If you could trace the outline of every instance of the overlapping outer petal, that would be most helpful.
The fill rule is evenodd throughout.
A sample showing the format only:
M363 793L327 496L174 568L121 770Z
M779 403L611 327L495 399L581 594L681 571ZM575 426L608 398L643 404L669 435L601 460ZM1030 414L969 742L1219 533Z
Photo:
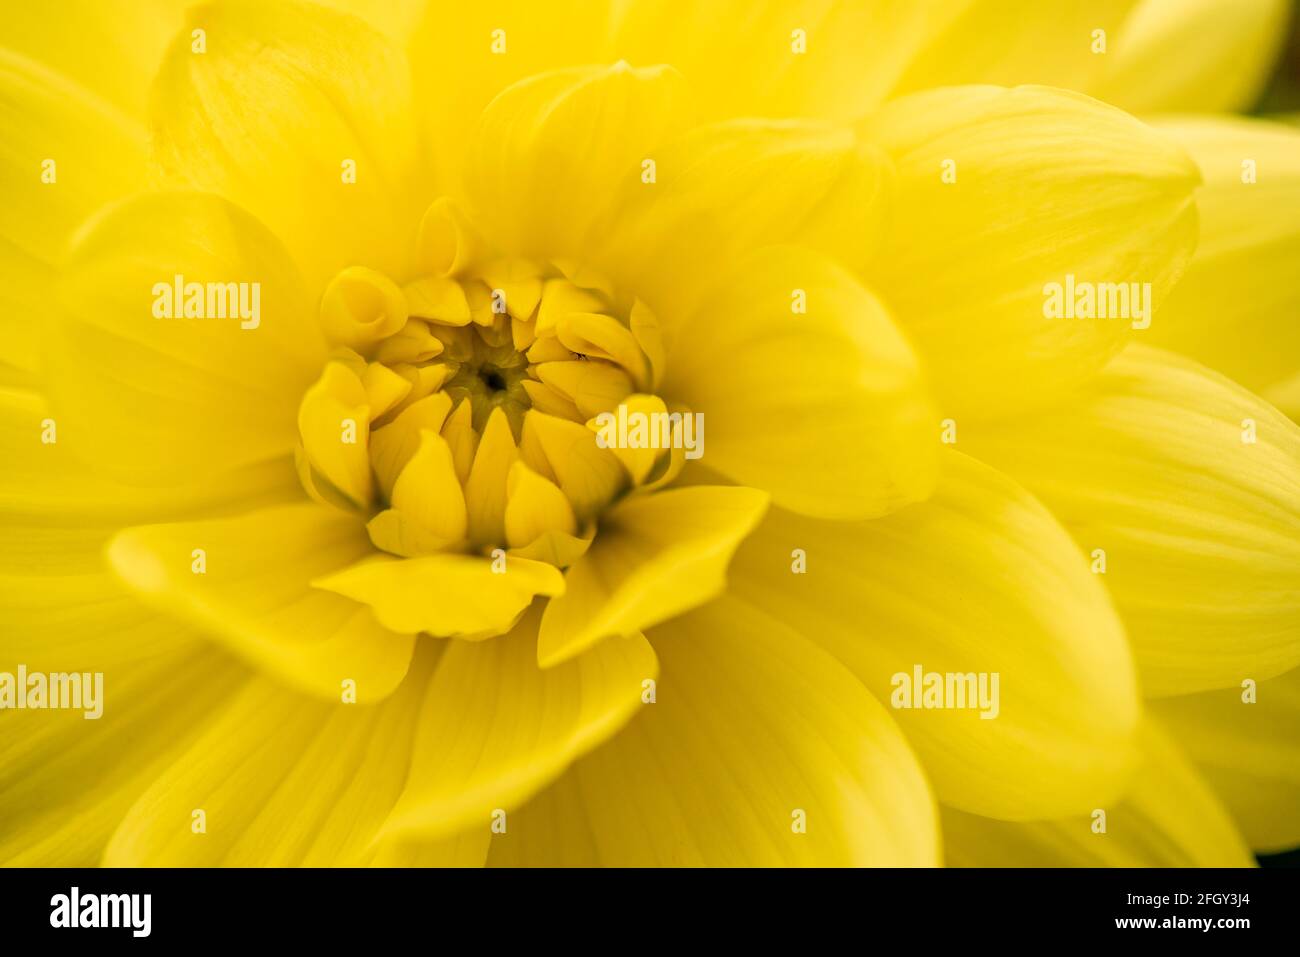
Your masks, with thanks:
M0 243L0 334L5 342L0 361L0 380L33 384L37 378L41 329L50 321L58 267L63 263L71 233L103 204L144 187L148 173L145 128L112 107L95 92L75 84L37 62L7 50L0 50L0 125L6 131L0 153ZM8 12L6 30L11 16L36 19L36 7Z
M1285 36L1290 3L1286 0L1143 0L1136 4L1107 50L1102 73L1087 91L1134 114L1167 111L1223 112L1244 111L1253 106L1269 75Z
M1251 393L1185 358L1136 345L1120 356L1076 396L1049 412L966 432L958 445L1014 476L1048 505L1088 555L1124 618L1146 694L1165 695L1237 686L1243 677L1269 678L1300 664L1300 428Z
M0 46L32 59L95 94L134 120L144 121L150 87L166 47L183 24L186 0L132 0L128 2L106 2L102 0L63 0L56 7L44 4L17 4L5 9L4 33Z
M195 512L218 513L302 496L287 460L235 474L213 472L209 488L157 491L91 478L84 462L78 459L76 433L64 431L59 442L45 444L40 440L51 411L39 396L0 391L0 443L7 457L0 475L0 658L8 671L25 664L29 672L103 673L100 717L87 721L79 710L7 712L0 742L0 864L93 866L124 813L155 776L188 746L247 678L247 668L211 645L200 631L148 609L118 581L102 560L105 542L122 522L181 517Z
M144 655L128 661L93 647L83 647L70 654L44 652L16 659L34 671L44 667L57 671L103 671L102 716L85 721L81 710L5 712L5 732L0 738L0 866L95 866L106 843L128 809L156 776L164 772L225 709L247 679L247 670L216 648L204 647L197 635L138 607L132 615L119 602L110 610L95 602L63 610L57 617L70 622L80 612L75 624L82 634L92 633L119 651L133 639L142 639ZM188 810L177 828L188 830ZM62 642L59 652L72 650L72 645ZM6 653L6 669L14 666Z
M980 718L980 708L891 711L921 758L942 803L1012 821L1082 812L1121 792L1131 769L1139 704L1133 669L1121 624L1101 584L1089 574L1084 557L1046 509L1010 479L967 457L952 453L932 499L867 523L818 522L775 510L740 549L732 567L731 592L830 651L882 702L892 701L898 673L911 679L918 665L926 672L999 675L997 717Z
M385 835L426 841L444 839L462 829L490 832L494 810L512 810L561 773L570 762L617 732L642 706L644 687L659 677L655 655L642 635L611 639L557 667L541 670L536 661L540 609L531 610L509 634L484 643L451 642L426 687L419 713L410 778L384 829Z
M725 570L739 542L753 529L767 507L767 496L753 488L702 486L674 489L628 499L606 513L592 549L576 561L565 576L565 592L550 601L542 618L536 657L545 668L559 664L609 636L632 635L716 597L725 588Z
M743 0L629 0L619 6L614 25L613 53L635 62L669 62L679 67L698 94L702 115L713 117L741 115L814 116L840 120L856 119L887 98L925 88L970 83L1042 83L1074 88L1093 81L1106 68L1105 57L1092 52L1093 30L1102 29L1114 37L1136 0L1098 0L1088 3L1043 3L1030 0L792 0L764 5Z
M924 866L938 863L934 805L919 765L886 712L842 666L809 642L739 602L726 597L650 632L662 668L652 700L614 740L579 760L557 783L508 819L506 833L493 836L490 865L867 865Z
M638 176L623 178L606 211L588 235L584 250L607 276L648 303L667 328L679 327L737 258L769 245L799 245L825 253L849 268L858 268L874 254L886 228L892 167L884 153L845 127L794 120L742 119L697 126L676 139L654 145L655 181L647 184Z
M363 523L356 517L312 502L261 510L230 519L135 527L119 533L109 545L108 558L118 575L152 605L209 631L231 650L296 689L340 701L349 681L358 701L373 702L391 693L404 678L413 652L413 639L380 626L366 606L308 584L315 578L348 565L372 551Z
M1185 149L1196 160L1206 181L1196 195L1202 235L1191 265L1169 297L1160 320L1151 328L1151 343L1189 355L1267 398L1274 398L1270 391L1300 372L1300 286L1295 277L1300 255L1300 131L1280 124L1253 119L1178 118L1155 121L1155 128Z
M1196 695L1172 697L1152 703L1152 708L1231 812L1253 849L1264 852L1283 851L1300 844L1300 670L1293 670L1273 679L1246 684Z
M218 192L251 210L287 244L315 292L345 266L368 266L400 281L408 276L416 228L431 195L415 120L409 68L400 49L361 19L316 4L249 0L221 0L190 9L185 29L170 46L156 81L151 108L155 156L165 181ZM190 31L206 30L207 52L193 53Z
M664 391L703 417L702 462L739 482L769 491L778 505L826 518L861 518L883 514L928 495L935 484L938 444L933 438L939 421L915 354L880 302L846 270L824 255L798 248L772 247L743 258L734 270L722 275L670 347Z
M404 784L408 764L421 682L409 682L379 705L328 703L297 695L269 678L257 678L224 702L217 719L137 797L111 838L103 858L107 866L322 866L365 863L374 855L378 829ZM414 670L426 673L434 654L429 654Z
M200 483L207 473L289 453L298 439L295 413L303 392L320 370L325 352L302 281L279 241L245 211L211 194L184 192L143 193L108 210L91 225L73 253L62 288L58 320L48 335L49 384L59 430L99 470L139 484L174 485ZM223 318L185 318L185 303L171 296L178 275L187 283L246 283L250 315L254 283L260 300L257 321L234 314ZM168 288L174 318L160 318L159 285Z
M896 166L895 216L882 248L865 273L930 365L946 416L1001 414L1037 403L1087 378L1118 351L1139 320L1047 318L1046 285L1068 281L1149 283L1156 324L1165 296L1192 254L1197 235L1193 191L1201 178L1195 165L1177 146L1126 114L1082 95L1042 88L963 87L922 93L895 101L863 123L863 134L886 149ZM945 181L946 168L956 181Z
M1019 823L1000 822L945 808L942 818L946 864L962 867L1250 867L1255 863L1237 828L1218 798L1160 726L1148 719L1142 733L1143 766L1121 801L1100 800L1089 813L1062 820Z

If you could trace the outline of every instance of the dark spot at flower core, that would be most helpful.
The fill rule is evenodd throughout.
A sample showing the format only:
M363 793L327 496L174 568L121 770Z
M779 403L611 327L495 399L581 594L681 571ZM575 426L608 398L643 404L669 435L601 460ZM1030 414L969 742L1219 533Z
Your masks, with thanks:
M479 374L481 379L488 389L494 392L499 392L507 389L507 384L506 380L500 371L495 368L486 366L480 369Z

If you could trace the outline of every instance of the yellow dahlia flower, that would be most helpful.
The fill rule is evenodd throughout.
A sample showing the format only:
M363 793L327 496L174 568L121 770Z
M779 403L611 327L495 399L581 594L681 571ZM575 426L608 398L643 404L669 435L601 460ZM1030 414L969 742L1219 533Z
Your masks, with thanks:
M0 67L4 239L0 616L0 861L13 864L853 864L1239 864L1300 842L1300 428L1258 392L1297 414L1300 132L1257 120L1155 115L1245 108L1259 91L1282 31L1283 2L845 2L267 3L86 3L6 9Z

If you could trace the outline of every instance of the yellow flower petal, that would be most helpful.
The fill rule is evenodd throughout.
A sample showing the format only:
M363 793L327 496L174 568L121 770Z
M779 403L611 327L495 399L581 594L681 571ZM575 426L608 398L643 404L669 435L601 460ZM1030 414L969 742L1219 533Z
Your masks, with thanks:
M168 769L225 708L247 679L247 672L224 653L201 645L191 633L178 642L175 623L164 622L174 641L168 649L125 665L102 664L79 651L47 666L56 671L81 671L93 664L104 671L102 716L87 722L80 711L24 711L4 713L6 732L0 739L0 815L6 823L0 834L0 865L18 867L97 866L106 843L132 804L157 776ZM121 619L89 615L83 623L84 633L96 628L96 638L107 637ZM175 830L188 834L188 808ZM36 661L19 658L35 671Z
M540 382L524 379L522 385L529 398L532 410L563 420L574 420L583 417L576 405L553 388ZM529 443L530 451L533 443Z
M1252 867L1255 861L1221 803L1168 736L1153 722L1147 721L1142 734L1144 764L1122 801L1102 799L1086 814L1059 821L1009 823L946 809L942 816L946 864L962 867Z
M523 462L515 461L510 470L507 487L507 499L504 515L504 526L507 542L515 547L527 545L546 533L557 532L571 535L578 529L572 508L564 494L556 485L527 467Z
M613 409L633 391L633 384L627 373L617 366L597 359L542 363L533 367L542 382L559 395L573 404L582 418L589 418Z
M543 6L532 0L493 0L491 4L467 5L450 0L422 3L423 15L408 48L422 120L425 124L428 143L463 144L469 140L482 113L500 92L518 81L559 65L610 62L606 41L613 4L588 0L552 0ZM447 168L434 170L447 190L458 186L459 167L447 163Z
M464 490L469 524L469 536L474 545L500 544L504 540L508 477L512 466L517 460L517 448L504 411L497 407L490 415L475 453L474 461Z
M372 423L393 409L412 392L414 383L380 363L368 363L360 375L366 391L367 403L370 409L370 419Z
M615 733L641 707L644 682L658 678L658 665L650 646L641 635L609 641L559 667L543 671L536 665L537 612L531 612L508 634L486 643L452 642L443 655L425 693L410 776L402 797L385 827L385 834L433 840L475 825L489 833L494 809L512 811L561 773L568 764Z
M557 595L565 589L561 572L550 565L521 558L506 558L502 567L497 559L459 554L443 554L402 560L378 556L312 582L313 587L335 592L371 606L374 616L385 627L404 634L423 632L438 636L478 639L500 635L511 628L536 595Z
M1249 669L1236 687L1157 701L1151 707L1229 809L1252 847L1261 852L1285 851L1300 843L1300 670L1294 669L1274 679L1260 682ZM1255 683L1247 688L1245 684L1248 679Z
M369 506L372 493L372 478L368 453L370 413L369 400L361 380L344 362L332 361L325 367L319 380L304 394L298 413L299 430L307 459L332 485L359 507Z
M427 277L410 284L403 290L410 315L435 320L441 324L456 326L466 326L471 320L470 308L463 288L457 281L441 277Z
M1164 695L1235 686L1245 674L1264 680L1300 664L1300 428L1255 396L1187 359L1134 345L1069 403L1046 414L964 432L963 447L1009 473L1045 502L1089 557L1124 619L1146 694Z
M381 341L398 332L406 323L408 316L407 297L392 281L382 274L363 267L354 266L343 270L330 281L321 299L321 323L323 332L331 342L353 348L362 348Z
M463 484L468 481L478 443L478 435L472 426L472 410L470 401L463 400L450 414L443 426L441 434L446 441L452 454L458 481Z
M375 430L370 434L371 460L378 482L386 497L390 497L398 477L419 447L423 431L440 432L451 409L451 400L445 393L439 392L420 399L403 409L392 422Z
M107 866L318 866L356 865L368 857L372 841L402 788L415 725L420 682L409 681L388 700L372 706L305 699L266 679L258 679L223 706L219 719L140 795L112 837L103 857ZM195 811L202 811L203 832L195 832Z
M604 514L594 546L567 573L565 594L553 599L546 608L538 641L538 659L544 668L556 665L608 636L632 634L711 599L724 589L725 568L740 541L754 528L767 506L767 495L752 489L736 487L690 487L630 498Z
M44 397L25 390L0 387L0 448L4 449L5 465L0 471L0 509L10 521L36 522L45 528L65 525L117 527L139 521L154 521L217 511L243 510L301 499L301 490L287 455L227 471L211 464L186 485L162 488L127 484L96 473L93 445L88 445L86 434L58 415Z
M673 447L671 451L653 447L633 448L615 444L611 449L626 469L634 485L642 485L661 457L677 450L685 442L680 418L673 426ZM654 416L668 415L668 407L657 395L634 394L626 397L624 402L630 422L633 416L645 416L647 422L655 421ZM594 418L586 423L588 427L599 434L603 424Z
M465 538L467 527L467 513L464 493L456 472L451 449L446 440L434 432L426 430L422 434L419 449L402 470L392 490L392 506L435 537L449 543L459 542Z
M1267 81L1285 37L1290 4L1285 0L1141 0L1127 17L1104 57L1104 71L1087 91L1132 113L1166 111L1223 112L1244 111L1252 107Z
M0 240L5 248L0 260L0 331L5 343L0 373L8 381L18 381L18 373L35 374L38 369L39 338L61 264L74 229L102 205L144 187L147 181L146 136L143 126L129 120L90 91L75 84L43 66L7 50L0 50L0 122L5 130L5 148L0 154ZM25 8L6 17L5 45L18 38L11 34L49 17L49 12ZM56 31L46 26L47 37L70 37L75 31ZM98 81L93 89L103 92Z
M451 867L456 868L480 868L485 865L491 839L491 829L479 825L460 832L452 837L432 842L409 842L396 839L383 840L376 847L367 866L385 868L395 867L416 868Z
M624 62L611 67L576 68L540 74L516 84L496 98L482 115L467 161L467 189L478 221L493 223L493 239L510 253L554 257L575 252L590 225L621 182L639 182L652 149L677 125L684 104L684 91L677 73L666 67L632 68Z
M391 508L379 512L367 522L366 527L370 540L377 549L390 554L408 558L432 554L453 548L459 544L459 540L444 538L414 519L410 514Z
M586 356L590 359L603 359L618 366L642 388L649 386L647 361L631 330L621 322L610 315L580 312L570 312L560 317L556 323L556 336L567 349Z
M1086 812L1102 794L1114 796L1128 780L1139 709L1137 688L1122 627L1100 582L1088 573L1085 559L1045 508L1003 475L967 457L950 454L934 498L884 518L854 524L818 522L775 510L736 554L730 590L830 650L883 702L909 701L907 689L919 666L923 673L987 675L988 706L946 709L898 708L890 710L921 757L941 802L1007 820ZM994 674L999 675L996 701L991 688Z
M156 81L152 113L156 156L166 180L225 194L253 212L283 238L316 291L344 266L369 266L393 277L404 278L419 218L433 196L416 174L421 164L408 69L402 52L360 19L313 4L232 0L190 9L187 27L170 46ZM209 48L200 56L191 51L191 30L206 30Z
M1294 421L1300 422L1300 371L1294 376L1266 390L1264 396L1272 403L1285 413Z
M824 251L854 269L867 261L884 235L891 170L889 160L873 144L859 142L851 130L808 122L745 119L707 125L655 148L656 183L648 186L636 179L623 185L611 207L608 220L592 231L590 253L622 287L635 291L671 326L678 326L736 256L773 244L803 245Z
M746 0L630 0L617 6L615 53L634 62L669 62L682 69L704 116L824 116L839 119L855 118L883 99L919 46L950 18L942 6L905 0L784 0L779 4L755 4Z
M798 634L725 597L650 634L662 667L652 702L613 740L576 763L562 779L510 818L506 834L494 837L489 864L642 866L841 865L927 866L939 862L935 810L921 768L888 714L843 667Z
M520 449L523 459L534 471L556 482L569 500L580 523L585 523L599 513L625 485L626 477L618 460L611 450L600 448L597 443L597 436L582 424L530 409L525 415Z
M372 550L360 520L312 503L259 510L236 518L131 528L116 535L108 549L108 560L119 576L151 605L204 628L238 654L302 691L337 700L343 680L355 680L358 701L373 702L389 694L405 676L413 647L411 639L379 627L366 607L309 587L310 580L344 566Z
M820 254L791 247L773 247L750 257L708 295L670 356L663 390L703 418L704 433L695 437L702 462L739 482L769 491L778 505L825 517L849 518L879 515L927 496L935 481L938 424L914 354L879 302L848 272Z
M8 672L18 663L26 663L30 671L99 670L192 649L201 641L194 632L148 609L103 566L103 548L115 529L101 525L53 526L48 520L6 515L0 530L0 658Z
M193 484L217 463L232 467L291 452L297 441L295 414L301 396L321 370L325 350L298 276L277 240L241 210L216 197L192 193L145 194L117 206L96 221L73 255L64 289L61 319L51 331L48 368L50 392L62 431L75 434L80 457L113 474L152 484ZM229 318L185 318L188 284L221 283ZM250 315L256 283L260 316L243 320L234 311L227 283L243 283ZM221 312L221 299L203 289L202 308ZM174 301L177 276L183 284L181 301ZM159 318L169 303L176 318Z
M1260 393L1300 371L1300 284L1295 281L1296 264L1300 257L1300 130L1256 119L1208 119L1164 120L1155 127L1187 150L1200 166L1206 183L1196 194L1202 235L1190 267L1169 297L1160 320L1152 326L1150 342L1188 355Z
M566 278L553 278L545 281L535 324L537 334L542 335L556 329L560 319L570 314L582 314L601 315L598 311L606 307L604 299L595 292L579 287Z
M104 98L136 122L145 120L150 87L168 44L183 25L185 5L171 0L141 0L127 4L104 3L100 0L64 0L56 10L40 5L18 6L6 12L4 46L26 56ZM126 48L131 51L130 57L121 54Z
M917 4L930 13L929 31L891 90L892 96L935 87L980 83L1011 85L1035 83L1075 89L1084 88L1105 70L1111 43L1125 25L1127 14L1139 0L1091 0L1087 3L1039 3L1032 0L971 0L960 3ZM1097 53L1099 38L1107 44Z
M1158 312L1197 241L1193 192L1201 176L1182 151L1132 117L1081 95L1039 88L966 87L918 94L895 101L864 123L864 135L886 147L898 170L894 198L898 210L879 256L868 266L866 276L930 365L945 417L1015 411L1060 393L1094 373L1150 317L1130 303L1130 318L1048 318L1050 283L1117 283L1150 283L1150 310Z

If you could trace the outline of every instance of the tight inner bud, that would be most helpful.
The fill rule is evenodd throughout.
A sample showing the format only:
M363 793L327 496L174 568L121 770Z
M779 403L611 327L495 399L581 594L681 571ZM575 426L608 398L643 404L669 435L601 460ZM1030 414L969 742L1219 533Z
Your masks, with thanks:
M470 402L472 426L481 433L494 409L502 409L516 437L521 432L524 413L532 404L524 382L529 379L529 362L526 354L517 351L512 341L494 345L496 326L489 327L489 335L485 337L483 328L471 325L457 331L444 354L432 361L458 365L442 387L456 405L463 400ZM453 351L464 358L454 359L448 353Z

